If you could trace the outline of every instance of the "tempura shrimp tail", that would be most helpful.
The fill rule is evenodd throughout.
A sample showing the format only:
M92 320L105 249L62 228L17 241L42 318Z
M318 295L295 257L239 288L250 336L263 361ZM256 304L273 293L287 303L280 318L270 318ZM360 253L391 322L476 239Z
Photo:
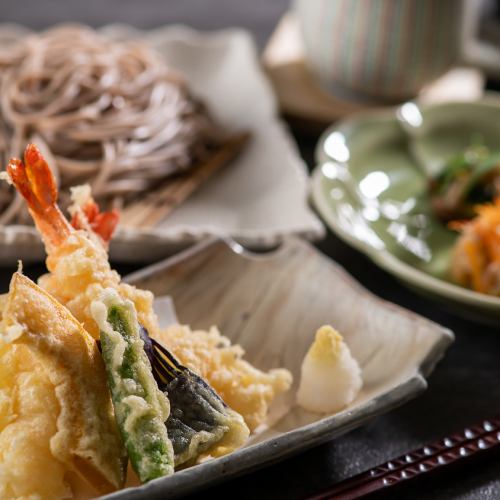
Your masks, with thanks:
M49 254L64 242L75 231L57 206L58 191L54 175L36 145L29 143L24 152L24 162L15 158L11 159L7 167L7 171L12 182L26 201L30 212L43 239ZM101 213L91 196L90 191L86 200L76 209L72 219L73 226L77 229L85 229L91 236L99 237L99 242L106 248L117 225L119 217L117 210Z
M64 242L72 232L72 228L57 206L57 188L53 174L37 147L33 144L29 144L25 149L24 162L15 158L11 159L7 167L7 171L14 185L27 202L29 210L43 239L48 251Z
M98 236L100 242L107 250L108 243L111 239L119 220L119 214L118 210L114 209L105 212L101 212L98 205L93 199L90 186L86 184L71 188L71 196L73 203L68 209L71 215L71 226L78 230L82 229L92 236Z
M41 277L38 282L41 286L60 302L66 306L92 336L98 339L99 331L90 314L90 303L97 292L103 287L112 287L127 292L126 285L120 284L120 276L110 268L107 252L107 242L110 238L118 221L118 214L114 212L101 213L92 198L88 187L82 187L76 190L74 198L75 202L72 221L76 227L72 227L57 205L57 188L55 179L50 168L35 145L29 144L25 150L24 161L12 158L7 168L7 174L19 192L25 199L37 227L43 238L48 256L46 262L49 273ZM135 303L146 302L149 313L152 296L148 292L130 291ZM151 322L146 322L147 327L151 327Z

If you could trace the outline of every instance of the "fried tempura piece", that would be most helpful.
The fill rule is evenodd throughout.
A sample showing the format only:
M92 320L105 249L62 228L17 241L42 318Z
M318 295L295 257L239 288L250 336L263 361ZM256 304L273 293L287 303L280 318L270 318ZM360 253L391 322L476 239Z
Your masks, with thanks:
M1 498L67 498L71 493L65 481L67 474L75 473L92 486L98 494L109 492L123 486L126 456L118 433L109 395L102 359L95 342L74 317L53 298L20 273L13 275L0 329L0 484Z
M49 168L37 148L32 144L27 146L24 163L19 160L12 159L7 168L10 178L27 202L31 214L44 241L48 255L46 263L49 273L39 279L39 284L70 310L94 338L99 338L99 329L91 314L90 305L95 298L100 296L105 288L114 288L121 297L131 300L135 307L139 323L145 327L151 337L163 342L182 363L206 379L230 407L241 413L250 428L254 428L264 421L269 405L277 394L289 388L291 376L285 369L266 373L259 371L241 359L243 352L239 346L230 347L227 338L223 342L227 348L222 348L208 336L197 335L198 340L194 343L190 337L181 342L185 329L161 331L157 317L153 310L153 296L150 292L122 283L119 275L111 267L108 260L105 238L111 237L110 225L116 224L116 217L99 217L88 189L80 189L75 192L77 200L71 211L73 219L82 230L74 230L57 207L57 189Z
M66 467L50 451L50 438L57 433L57 412L47 410L59 407L53 386L46 371L41 363L26 345L0 342L0 499L36 498L51 500L71 497L70 487L64 481Z
M142 482L173 474L174 470L174 452L165 424L170 412L169 400L164 393L160 391L154 377L150 362L144 348L134 306L130 301L124 301L114 289L108 289L99 300L94 301L91 307L94 318L100 327L101 350L107 373L116 419L132 466Z
M99 328L92 316L90 306L93 300L100 296L105 288L114 288L122 297L132 301L136 309L139 321L144 326L150 331L158 330L158 321L153 309L153 294L121 282L121 277L116 271L112 270L108 260L107 252L101 244L88 236L85 231L73 231L61 245L52 249L46 261L49 273L39 278L38 284L46 290L69 309L76 318L83 323L85 329L95 338L99 339Z
M188 326L174 325L167 329L156 333L155 338L164 344L176 354L181 363L194 371L206 379L228 405L243 416L250 430L254 430L260 425L265 423L269 406L277 395L289 389L293 378L287 369L275 369L265 372L257 369L243 359L244 351L239 345L231 345L230 340L221 335L217 328L213 327L208 331L192 331Z

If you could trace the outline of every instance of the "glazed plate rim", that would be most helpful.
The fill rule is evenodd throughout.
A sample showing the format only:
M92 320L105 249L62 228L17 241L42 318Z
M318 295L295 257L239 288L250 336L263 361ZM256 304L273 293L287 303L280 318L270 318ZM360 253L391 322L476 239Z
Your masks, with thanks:
M370 121L393 121L397 120L396 114L398 106L392 108L371 110L357 113L346 119L338 122L325 130L321 136L316 148L316 165L312 174L311 198L316 208L325 222L343 241L369 257L375 264L404 282L411 285L439 296L445 299L450 299L478 309L500 310L500 298L473 291L431 275L412 266L388 251L386 247L379 249L362 240L357 238L343 228L338 222L334 212L329 205L329 200L324 196L322 184L325 178L322 169L323 165L330 160L324 152L323 146L327 138L332 132L350 129ZM500 98L487 94L483 98L476 101L462 101L423 105L421 109L452 107L456 106L488 108L494 108L500 111Z

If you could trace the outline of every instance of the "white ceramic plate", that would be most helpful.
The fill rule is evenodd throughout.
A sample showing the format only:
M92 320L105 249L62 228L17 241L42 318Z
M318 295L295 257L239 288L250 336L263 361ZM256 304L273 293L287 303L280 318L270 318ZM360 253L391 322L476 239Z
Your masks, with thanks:
M136 37L144 38L163 54L168 62L184 74L195 94L205 99L217 120L229 130L251 130L252 141L236 161L215 175L169 217L153 229L118 231L110 248L111 258L117 261L151 261L170 254L207 235L230 236L249 246L268 247L277 243L285 234L298 234L311 238L319 238L323 233L323 226L307 205L308 179L306 168L284 124L278 119L276 102L270 86L261 69L256 49L250 35L243 30L233 29L216 32L198 32L185 27L169 26L144 33L123 25L110 25L100 30L111 37L126 39ZM37 234L33 228L25 226L0 227L0 263L10 263L21 258L25 261L43 260L44 252ZM18 26L0 25L0 43L7 43L25 34L26 30Z
M454 338L450 331L420 316L373 296L339 267L302 240L290 237L278 251L266 256L250 255L237 245L214 240L200 244L164 262L149 267L129 277L127 281L153 291L157 297L167 295L173 297L179 319L197 329L218 325L223 334L246 349L246 358L259 368L286 367L294 374L294 383L290 391L271 408L268 428L253 436L245 447L229 455L180 471L169 477L153 481L141 487L124 490L108 496L109 500L128 499L164 499L183 495L284 458L347 432L372 418L406 402L424 390L428 384L425 380ZM343 411L331 416L308 413L294 404L302 359L314 337L317 328L328 322L341 332L362 369L364 387L355 401ZM165 319L165 312L170 307L158 305L158 313Z

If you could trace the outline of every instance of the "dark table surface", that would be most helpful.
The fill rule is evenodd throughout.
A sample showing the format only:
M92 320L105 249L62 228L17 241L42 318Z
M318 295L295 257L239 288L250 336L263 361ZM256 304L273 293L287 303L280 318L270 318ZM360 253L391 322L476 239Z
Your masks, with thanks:
M257 498L290 499L303 497L338 481L481 419L500 413L500 328L487 327L461 319L443 310L440 306L405 289L393 278L330 233L317 247L343 266L366 287L378 295L423 315L453 330L457 340L430 378L428 391L414 401L334 441L264 469L219 485L199 493L199 497L252 499ZM20 23L38 29L63 21L80 21L96 26L117 21L143 28L151 28L167 23L180 22L202 29L216 29L231 26L243 26L253 33L260 48L264 46L276 23L289 4L287 0L145 0L141 1L129 0L47 0L35 2L0 0L1 21ZM430 498L500 498L500 458L479 463L453 476L418 482L387 497L415 499ZM311 168L315 138L296 136L301 152ZM2 268L0 272L0 287L6 290L13 268ZM26 267L25 272L33 278L43 271L42 265ZM122 275L133 270L138 266L118 266Z

